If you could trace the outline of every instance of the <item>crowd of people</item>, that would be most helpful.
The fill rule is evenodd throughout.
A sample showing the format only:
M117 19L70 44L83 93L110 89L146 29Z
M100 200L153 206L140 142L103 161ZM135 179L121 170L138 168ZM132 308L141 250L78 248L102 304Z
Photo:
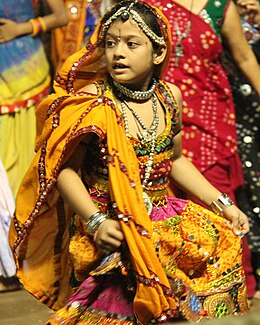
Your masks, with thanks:
M199 321L203 319L245 314L248 310L248 299L260 297L260 196L259 142L260 90L260 5L258 0L204 0L94 1L56 1L47 1L48 13L36 17L32 1L23 2L11 12L12 1L4 1L0 6L0 55L1 59L0 100L0 140L1 176L6 172L13 194L9 197L10 207L1 203L1 224L5 240L8 234L14 262L6 240L0 251L1 268L0 279L17 276L23 287L56 312L45 324L140 324L161 323L178 319ZM48 63L40 35L52 29ZM50 63L55 74L53 89L50 84L52 78ZM10 185L1 183L1 193ZM2 280L3 291L9 289Z

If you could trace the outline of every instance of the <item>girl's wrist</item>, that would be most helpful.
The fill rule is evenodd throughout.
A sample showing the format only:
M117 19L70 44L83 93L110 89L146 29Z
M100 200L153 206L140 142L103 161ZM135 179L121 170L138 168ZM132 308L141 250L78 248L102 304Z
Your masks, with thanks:
M227 194L223 193L222 194L218 196L217 200L212 201L210 205L209 206L212 211L216 214L222 216L223 216L223 213L224 209L229 207L233 205L234 205L234 203Z
M99 227L104 221L108 219L108 215L99 211L97 211L89 217L87 221L85 222L86 228L86 229L89 234L94 236L97 231Z

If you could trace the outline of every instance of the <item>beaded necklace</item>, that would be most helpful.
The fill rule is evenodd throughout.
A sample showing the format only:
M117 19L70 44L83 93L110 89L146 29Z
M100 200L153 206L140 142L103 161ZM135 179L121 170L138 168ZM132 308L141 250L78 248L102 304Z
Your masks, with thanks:
M157 82L156 79L153 79L153 82L150 88L146 91L136 91L132 90L113 80L113 84L116 89L119 93L119 97L122 97L122 94L126 96L128 98L135 101L142 101L147 100L151 98L154 92L155 87Z
M122 115L125 125L126 132L126 136L129 137L129 125L127 116L126 112L126 108L128 108L134 116L135 120L139 126L138 128L141 128L143 129L142 133L139 129L138 136L142 145L146 144L150 142L151 144L150 150L149 157L145 170L144 177L142 184L143 190L147 187L153 164L155 149L156 142L156 138L159 122L159 118L157 106L157 98L154 93L152 98L153 102L153 105L152 103L154 116L151 126L148 129L145 125L138 114L133 110L125 100L121 102L121 109ZM152 203L147 193L143 191L143 197L144 202L147 209L148 214L150 215L152 208Z
M144 145L149 142L151 142L155 132L155 136L156 134L159 122L159 117L157 107L157 99L155 95L153 93L152 100L153 104L152 102L153 113L154 115L152 123L150 127L146 127L145 123L142 121L140 117L134 109L130 107L128 103L124 100L125 101L122 101L121 105L126 105L126 107L130 110L134 117L139 131L137 134L139 139L140 139L141 144Z

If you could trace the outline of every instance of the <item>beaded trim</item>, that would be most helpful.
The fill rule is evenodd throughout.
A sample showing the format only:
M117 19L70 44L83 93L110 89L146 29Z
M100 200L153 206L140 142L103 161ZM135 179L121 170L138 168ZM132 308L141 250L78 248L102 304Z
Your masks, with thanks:
M101 31L101 39L104 39L106 35L107 31L112 23L118 18L122 15L124 21L125 21L124 16L127 16L123 13L131 14L132 19L136 22L139 27L146 35L149 38L155 43L159 45L165 45L166 43L163 37L160 37L153 32L147 25L141 17L135 10L131 9L131 8L134 4L135 3L131 3L131 4L128 8L126 7L122 7L104 23L103 27Z

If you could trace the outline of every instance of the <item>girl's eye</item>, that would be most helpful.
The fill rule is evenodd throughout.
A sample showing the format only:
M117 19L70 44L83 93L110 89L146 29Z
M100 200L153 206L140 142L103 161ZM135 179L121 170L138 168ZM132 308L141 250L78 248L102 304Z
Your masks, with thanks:
M128 41L128 44L127 42L128 47L133 48L137 47L139 45L137 43L132 41Z
M115 42L111 40L107 40L106 43L106 47L108 47L109 48L114 46L115 44Z

